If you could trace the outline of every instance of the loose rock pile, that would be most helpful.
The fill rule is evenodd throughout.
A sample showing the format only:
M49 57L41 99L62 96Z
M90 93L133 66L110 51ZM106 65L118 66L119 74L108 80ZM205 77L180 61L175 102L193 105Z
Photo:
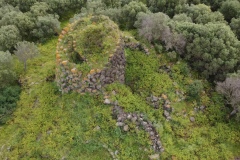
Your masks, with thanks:
M157 97L152 95L151 96L146 98L146 99L150 104L150 105L154 107L154 109L159 109L160 105L162 105L162 101L161 97Z
M125 131L128 131L129 129L128 125L125 123L128 121L133 123L136 124L136 128L143 128L149 135L150 140L151 138L152 144L152 148L157 152L163 152L164 150L164 149L160 140L160 138L153 125L150 121L145 119L143 114L131 113L125 113L121 107L117 105L114 105L113 111L113 115L117 120L117 121L116 125L120 127Z
M102 148L106 148L104 149L108 150L109 154L111 155L113 160L118 160L116 156L118 152L118 151L113 152L106 144L101 145L104 147Z
M147 47L146 47L142 44L138 42L131 42L131 38L129 37L125 37L124 39L125 47L128 48L132 49L133 50L138 50L142 51L146 54L149 55L150 53Z
M163 113L166 119L167 120L171 120L171 118L170 113L171 113L173 108L171 107L170 102L168 98L165 94L161 94L163 95L161 97L157 97L153 95L150 95L152 96L146 98L146 99L150 104L152 106L156 109L159 109L161 105L162 106L163 106L164 113Z
M184 100L185 100L186 96L185 96L183 91L177 90L175 91L177 92L175 92L178 97L178 102L180 102Z
M163 65L164 66L160 66L159 69L160 72L163 71L171 75L170 72L171 74L171 66Z
M164 113L164 117L165 115L166 120L171 120L172 119L170 115L171 111L172 113L172 108L170 104L170 101L167 99L165 99L163 107Z
M206 108L206 106L202 106L204 105L197 107L194 108L194 112L198 113L200 111L204 112L204 111Z

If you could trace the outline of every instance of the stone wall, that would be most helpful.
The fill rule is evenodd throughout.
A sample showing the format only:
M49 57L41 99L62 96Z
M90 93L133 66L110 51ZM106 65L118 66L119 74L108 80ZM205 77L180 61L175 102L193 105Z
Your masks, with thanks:
M116 120L117 118L117 122L116 125L120 127L125 131L128 131L129 129L129 128L126 122L128 121L131 122L135 124L137 129L139 128L143 128L149 135L150 140L151 138L152 143L152 147L155 152L163 152L164 150L164 149L160 140L160 137L157 132L151 121L145 119L143 114L131 113L125 113L121 106L115 105L114 104L113 111L113 115Z
M124 52L124 48L129 48L133 50L139 50L144 52L145 54L149 54L147 47L140 43L132 41L131 37L122 36L121 32L117 29L116 30L117 35L115 44L115 50L110 51L110 54L107 54L108 60L104 67L100 67L92 68L89 73L86 74L86 70L77 69L77 65L73 57L74 53L78 53L76 49L77 47L77 38L73 38L72 34L79 24L82 24L84 21L79 21L69 25L63 29L59 37L58 42L56 53L56 60L57 64L56 71L56 81L60 91L63 93L68 93L72 91L75 91L79 93L88 92L95 93L99 91L106 85L111 83L116 82L124 83L125 77L125 70L126 60ZM89 66L91 66L91 62L88 62L88 59L80 54L76 54L81 57L81 63L85 63ZM105 21L106 17L100 17ZM103 56L107 56L104 53ZM100 65L103 62L99 62Z
M131 37L124 37L124 39L125 47L130 49L133 50L138 50L143 52L148 55L150 54L150 53L147 47L144 45L138 42L135 42L131 41Z
M114 53L109 57L109 61L102 70L98 69L93 69L84 77L81 71L77 70L73 63L72 63L67 60L61 60L56 54L57 58L56 80L56 82L62 92L63 93L67 93L71 91L75 91L79 93L86 92L96 93L98 91L107 84L114 83L112 82L117 82L124 83L125 76L125 67L126 61L124 51L124 45L125 47L124 40L120 39ZM86 63L88 62L84 62L82 63Z

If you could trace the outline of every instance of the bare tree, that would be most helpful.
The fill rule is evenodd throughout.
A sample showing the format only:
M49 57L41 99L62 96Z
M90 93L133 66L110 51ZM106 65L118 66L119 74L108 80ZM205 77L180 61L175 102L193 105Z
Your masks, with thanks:
M177 33L171 30L169 26L168 27L168 23L170 19L168 16L163 13L159 12L160 13L142 13L142 12L137 15L137 20L135 23L135 27L138 29L139 35L147 39L147 40L151 42L158 41L163 42L165 45L166 50L175 49L179 54L183 54L185 50L186 42L186 40L183 35Z
M17 57L19 60L20 61L24 63L24 69L26 72L27 66L27 60L30 59L31 59L37 56L39 52L37 47L33 42L31 43L32 42L22 41L24 42L20 42L16 44L15 48L16 50L14 52Z
M6 86L10 84L16 80L16 75L14 71L14 67L13 60L11 55L8 51L6 52L0 51L0 88Z
M217 84L216 91L222 94L226 97L227 104L230 104L233 108L233 110L231 114L229 115L233 115L235 114L239 111L240 107L240 76L230 76L229 78L228 76L224 82L218 82Z

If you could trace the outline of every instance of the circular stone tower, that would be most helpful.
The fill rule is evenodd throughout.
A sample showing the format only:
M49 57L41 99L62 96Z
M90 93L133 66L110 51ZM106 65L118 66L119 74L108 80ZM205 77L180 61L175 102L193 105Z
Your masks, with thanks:
M62 93L67 93L71 91L75 91L79 93L85 92L89 92L94 93L100 90L103 86L117 81L124 84L125 64L126 62L124 52L124 41L122 40L121 33L119 30L117 25L106 16L91 16L80 19L64 28L61 33L59 37L56 52L56 60L57 64L56 71L56 81L59 88Z

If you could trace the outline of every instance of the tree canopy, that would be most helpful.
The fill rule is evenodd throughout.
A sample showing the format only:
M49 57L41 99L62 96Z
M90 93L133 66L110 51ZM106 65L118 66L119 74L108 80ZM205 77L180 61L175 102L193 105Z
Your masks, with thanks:
M15 49L14 53L20 61L24 63L24 69L26 72L27 66L27 60L30 59L31 59L37 56L39 52L37 46L33 43L25 41L21 41L23 42L19 42L15 45Z
M21 41L22 38L18 28L14 25L5 25L7 26L2 26L0 29L0 50L3 51L12 50L14 45L18 42Z
M13 70L13 59L11 55L8 51L6 52L0 51L0 65L1 63L0 68L0 91L1 89L1 88L7 86L11 84L16 80L16 76Z
M226 74L234 71L239 62L240 52L239 54L240 43L230 28L230 27L221 23L209 23L205 25L197 24L186 22L181 23L177 22L174 26L176 31L183 34L186 37L187 41L186 47L186 51L183 56L187 60L188 60L190 65L204 75L205 77L223 80L226 76Z

